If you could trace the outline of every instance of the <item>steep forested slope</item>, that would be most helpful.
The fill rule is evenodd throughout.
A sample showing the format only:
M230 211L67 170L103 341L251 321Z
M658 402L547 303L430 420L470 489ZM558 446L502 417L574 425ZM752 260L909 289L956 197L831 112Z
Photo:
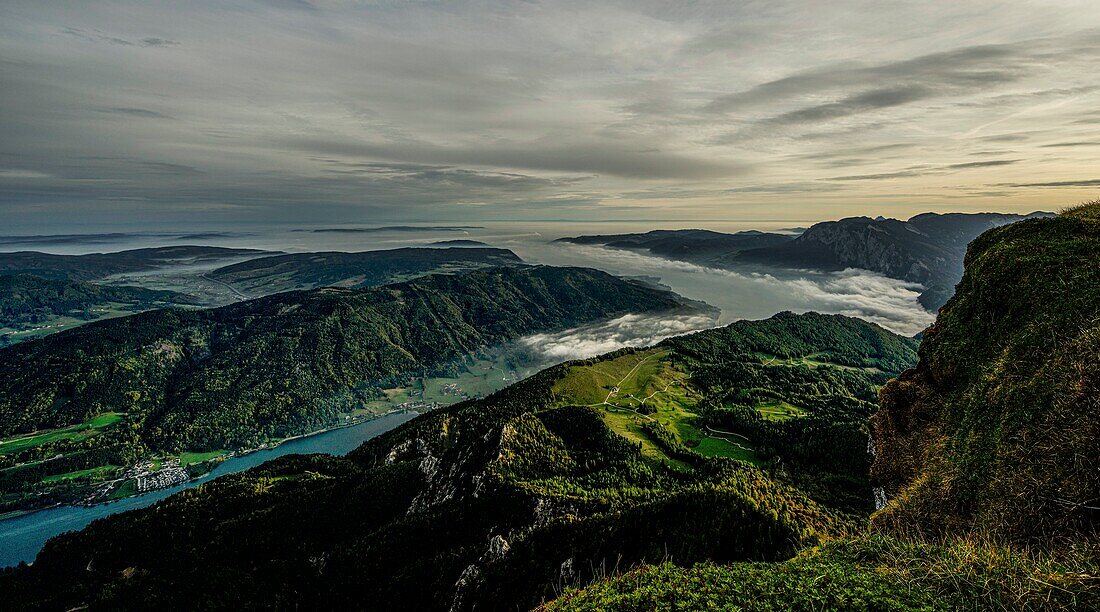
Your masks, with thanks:
M332 426L354 412L356 419L393 409L382 390L409 386L415 377L456 373L468 355L524 335L572 327L625 313L675 309L682 303L677 295L586 269L535 267L493 269L461 275L435 275L374 290L332 289L287 293L211 310L162 310L101 322L0 350L0 512L80 499L124 468L146 459L198 452L210 456Z
M626 312L675 308L677 296L586 269L539 267L527 269L495 269L459 276L439 275L373 290L326 289L277 295L205 311L163 310L97 323L0 351L0 435L79 423L105 411L124 412L149 446L205 449L248 444L318 426L334 415L341 401L352 401L357 394L368 396L389 380L410 373L441 367L475 349L533 332L571 326Z
M181 494L149 510L116 516L49 544L33 566L0 582L0 587L19 600L46 608L91 603L111 607L237 607L300 606L367 609L511 609L530 607L573 586L645 560L781 561L807 546L848 533L858 519L805 495L779 470L730 459L742 446L724 434L700 433L708 412L724 407L724 393L714 396L696 383L696 372L708 372L710 347L750 344L722 355L721 364L743 363L823 382L818 388L774 389L783 397L869 396L875 392L869 378L831 379L848 366L827 363L820 354L833 345L857 363L912 362L912 346L875 326L842 317L782 315L768 322L747 322L678 339L651 349L630 349L545 370L486 399L434 411L366 444L347 458L289 457ZM759 348L776 346L769 336L799 340L783 353L790 363L756 353ZM776 451L786 458L789 448L777 443ZM855 452L865 453L865 437Z

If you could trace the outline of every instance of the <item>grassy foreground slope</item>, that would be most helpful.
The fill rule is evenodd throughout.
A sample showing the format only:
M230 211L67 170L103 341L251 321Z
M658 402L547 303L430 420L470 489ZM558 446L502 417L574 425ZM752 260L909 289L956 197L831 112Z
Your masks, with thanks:
M747 610L774 612L794 610L844 611L1069 610L1095 609L1100 600L1094 578L1097 566L1035 558L984 542L962 540L934 543L879 536L838 539L802 553L790 561L722 564L702 563L686 568L669 563L642 566L582 589L573 589L538 610L545 612L604 610L624 611Z
M834 316L785 314L766 322L745 322L676 339L650 349L630 349L550 368L489 397L433 411L371 441L346 458L320 456L283 458L246 473L223 478L173 497L149 510L114 516L49 543L34 564L0 580L0 590L31 608L90 606L146 608L320 607L339 609L511 609L532 607L574 586L647 560L704 561L781 561L800 550L850 533L859 520L846 509L813 499L791 483L785 470L737 460L729 435L706 432L708 414L722 409L723 397L696 383L706 372L703 347L734 345L749 337L765 343L772 333L802 340L783 355L795 358L843 346L853 363L912 363L912 345L869 324ZM866 378L832 379L840 364L764 363L752 345L719 361L773 373L773 380L821 381L820 389L776 387L784 397L802 397L808 416L819 413L809 397L873 395ZM770 442L776 457L793 457L802 452L777 439ZM705 442L730 452L704 452ZM764 452L764 439L747 441ZM865 455L866 437L853 452Z

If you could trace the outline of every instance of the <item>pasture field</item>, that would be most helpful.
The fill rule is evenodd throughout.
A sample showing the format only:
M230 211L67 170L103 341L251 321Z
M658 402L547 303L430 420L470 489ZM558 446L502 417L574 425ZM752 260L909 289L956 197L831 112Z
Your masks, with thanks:
M805 410L778 398L759 402L754 408L767 420L776 421L785 421L806 415Z
M104 480L115 474L121 467L113 465L106 465L93 468L85 469L62 474L56 474L48 476L42 479L42 483L50 483L68 481L86 478L93 480Z
M62 428L46 430L0 440L0 455L15 453L49 443L68 439L80 441L93 436L100 430L120 422L125 417L123 413L108 412L97 416L83 423Z
M227 454L226 450L215 450L206 452L191 452L185 451L180 454L180 465L185 467L192 464L199 463L216 459Z
M654 421L671 431L685 446L705 456L718 456L758 463L747 442L699 430L696 408L701 398L688 383L688 375L674 366L669 349L653 349L626 354L592 364L574 366L551 388L556 406L585 405L600 409L605 422L612 430L640 446L643 457L687 468L683 462L668 456L643 428L645 421Z

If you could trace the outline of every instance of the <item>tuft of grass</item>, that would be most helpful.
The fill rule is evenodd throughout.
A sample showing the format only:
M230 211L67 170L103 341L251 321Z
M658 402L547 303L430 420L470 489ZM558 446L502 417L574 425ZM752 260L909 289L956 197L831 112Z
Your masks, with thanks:
M1089 201L1076 205L1065 208L1059 213L1063 216L1100 221L1100 199Z
M974 538L947 540L934 544L873 535L861 538L832 541L782 563L745 562L722 565L702 563L686 569L669 563L641 567L581 589L572 589L540 608L545 611L600 610L863 610L1029 610L1096 609L1100 606L1100 574L1096 565L1081 557L1068 560L1033 556Z

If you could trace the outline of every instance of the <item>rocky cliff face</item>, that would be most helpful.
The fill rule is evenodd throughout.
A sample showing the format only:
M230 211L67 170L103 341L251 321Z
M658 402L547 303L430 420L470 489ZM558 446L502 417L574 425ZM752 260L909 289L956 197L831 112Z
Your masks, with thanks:
M831 254L832 263L840 267L854 267L877 271L891 277L922 283L926 283L936 277L935 270L947 266L948 254L934 244L934 239L920 233L918 229L900 221L888 219L878 221L863 217L817 224L798 239L804 243L813 245ZM908 237L905 232L913 233Z
M980 532L1034 547L1053 548L1071 542L1100 542L1100 379L1100 204L1093 204L1050 219L1027 221L987 232L973 242L966 257L966 272L954 296L942 309L935 325L925 333L918 366L883 388L881 408L871 421L877 452L871 480L884 488L891 501L872 521L880 529L934 534Z

